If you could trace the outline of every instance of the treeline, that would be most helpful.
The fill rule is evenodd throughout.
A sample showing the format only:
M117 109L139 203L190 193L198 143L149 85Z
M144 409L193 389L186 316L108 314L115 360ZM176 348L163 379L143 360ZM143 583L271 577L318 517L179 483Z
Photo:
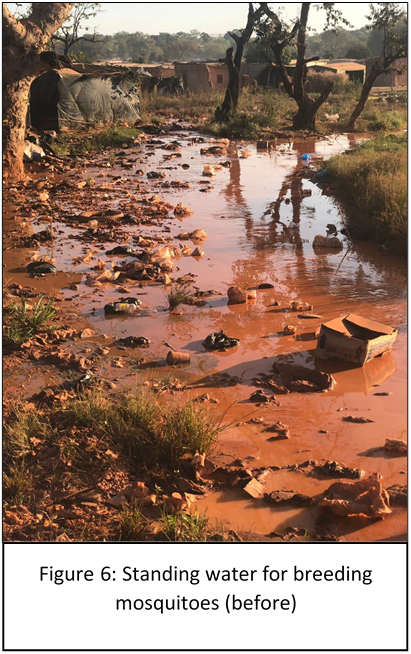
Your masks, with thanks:
M112 35L97 35L96 42L79 41L71 51L71 55L81 60L90 61L101 61L120 60L126 62L142 63L185 61L217 60L224 57L227 48L234 44L228 33L224 35L212 35L194 30L188 33L180 32L174 34L164 33L150 35L140 32L130 33L122 31ZM378 31L369 31L365 27L358 30L339 30L336 34L330 30L309 36L307 40L307 55L328 58L351 58L360 59L381 54L382 44L382 33ZM263 41L251 40L246 53L246 60L250 62L273 61L273 53ZM291 48L288 54L289 58L293 58L295 54Z

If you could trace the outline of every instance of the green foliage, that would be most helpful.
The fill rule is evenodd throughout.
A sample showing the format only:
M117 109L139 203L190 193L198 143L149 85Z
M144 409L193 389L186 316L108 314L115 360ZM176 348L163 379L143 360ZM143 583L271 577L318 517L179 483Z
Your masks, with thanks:
M79 132L71 134L60 134L53 143L53 148L58 155L63 156L68 154L73 155L77 155L86 153L90 151L101 151L111 147L120 147L125 143L133 143L135 139L139 137L140 131L136 128L116 127L113 127L91 134L89 128L87 131L87 137L85 137L85 133Z
M29 493L32 486L32 476L28 469L23 465L16 465L10 467L7 472L3 472L3 499L5 504L8 505L25 504L29 497Z
M125 541L138 541L145 540L145 536L147 524L146 520L142 514L137 503L133 503L128 505L124 505L121 510L120 517L120 540Z
M31 338L37 333L43 331L49 331L51 328L49 322L55 313L54 304L52 300L45 302L44 298L42 295L31 310L29 309L26 298L21 298L21 304L13 303L7 310L8 317L9 319L4 331L4 341L6 346L11 347L18 347Z
M338 183L337 194L348 214L351 232L360 238L373 239L390 246L405 254L407 246L407 142L406 135L382 135L374 139L366 142L353 151L333 157L325 164L333 180Z
M203 542L213 540L222 539L217 537L216 530L211 529L205 512L199 513L197 506L193 513L176 512L171 514L163 512L161 519L161 523L164 531L169 540L174 541L178 541Z
M166 296L169 303L170 310L177 308L181 304L186 302L192 298L192 290L188 289L181 286L176 286L169 289L165 291Z

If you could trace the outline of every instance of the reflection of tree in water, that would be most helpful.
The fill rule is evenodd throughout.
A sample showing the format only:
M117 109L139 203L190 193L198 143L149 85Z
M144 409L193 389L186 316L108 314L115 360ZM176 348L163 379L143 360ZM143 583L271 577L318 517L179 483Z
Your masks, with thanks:
M405 292L405 268L399 261L396 265L391 256L383 256L374 244L357 242L352 246L349 254L339 267L341 260L337 260L334 252L317 250L315 254L314 265L307 265L304 253L304 241L301 235L301 213L304 199L311 194L304 189L304 164L299 161L292 172L285 176L276 199L269 204L263 217L254 219L243 193L244 188L241 184L241 161L237 157L232 159L229 182L223 192L231 205L244 216L245 228L243 235L248 247L252 248L249 258L239 259L232 264L233 283L239 285L247 283L253 285L277 275L276 271L281 272L281 278L298 280L299 289L315 288L346 303L348 298L355 300L360 292L362 300L375 300L376 287L380 298L401 299ZM310 139L305 141L293 143L293 150L299 159L304 152L315 152L315 141ZM274 268L273 254L278 254L279 260ZM275 247L284 245L293 247L286 250ZM316 208L313 206L311 218L315 218ZM289 221L284 218L287 213L291 214ZM312 259L311 250L308 257Z

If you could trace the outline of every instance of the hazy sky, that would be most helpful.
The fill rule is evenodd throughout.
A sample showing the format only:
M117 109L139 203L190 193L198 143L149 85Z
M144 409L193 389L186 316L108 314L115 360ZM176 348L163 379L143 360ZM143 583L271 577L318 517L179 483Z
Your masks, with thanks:
M224 33L228 30L243 27L245 23L248 10L248 3L241 2L225 3L197 3L193 2L181 3L136 3L102 3L102 11L94 20L89 23L90 28L96 27L101 34L112 34L119 31L136 32L138 31L153 34L164 32L172 33L182 31L198 30L214 34ZM365 25L369 4L358 3L336 3L336 7L343 11L344 17L348 19L355 29ZM322 31L324 24L324 11L316 10L316 3L312 3L309 25L318 31ZM284 7L284 17L294 18L302 3L270 3L275 8ZM13 3L7 3L14 11Z

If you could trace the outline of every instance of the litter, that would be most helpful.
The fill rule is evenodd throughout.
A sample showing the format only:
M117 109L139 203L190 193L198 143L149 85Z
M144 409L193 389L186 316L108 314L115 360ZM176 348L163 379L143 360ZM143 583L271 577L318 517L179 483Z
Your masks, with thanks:
M202 345L207 349L212 350L224 350L229 348L236 347L240 342L240 340L235 338L229 337L222 331L214 332L207 336Z
M391 350L397 336L398 331L392 327L354 314L348 314L323 324L320 329L315 356L320 359L338 359L344 361L348 361L362 365L374 358L382 355Z
M310 155L306 153L305 153L299 158L304 161L308 161L311 160L311 155Z
M57 273L57 268L51 262L47 261L40 260L38 261L33 261L27 265L27 272L35 274L46 274L53 273L51 274Z
M166 360L168 365L173 365L186 363L190 363L190 354L188 353L172 351L169 351L167 355Z
M141 301L136 298L126 298L120 302L113 302L108 304L104 306L104 310L105 314L109 315L118 314L131 314L136 312L142 304Z

